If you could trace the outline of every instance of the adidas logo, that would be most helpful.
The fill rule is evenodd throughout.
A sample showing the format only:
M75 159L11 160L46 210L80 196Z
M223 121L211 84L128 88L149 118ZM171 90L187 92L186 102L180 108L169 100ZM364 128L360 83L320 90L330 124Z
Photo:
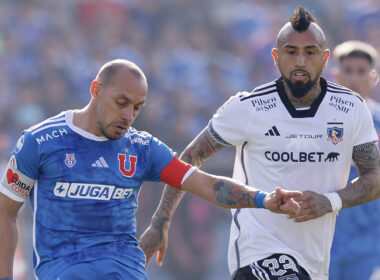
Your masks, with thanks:
M94 162L91 166L94 167L107 168L109 167L107 163L106 162L103 157L100 157L99 159Z
M272 128L268 130L269 131L265 133L265 136L280 136L280 134L276 127L277 126L273 126Z

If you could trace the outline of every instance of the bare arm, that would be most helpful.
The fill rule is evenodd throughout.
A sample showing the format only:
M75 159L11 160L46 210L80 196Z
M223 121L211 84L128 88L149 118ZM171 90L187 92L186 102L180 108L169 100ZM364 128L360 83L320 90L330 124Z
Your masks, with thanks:
M7 197L0 192L0 278L12 278L13 270L13 260L17 242L18 233L17 229L16 220L18 212L22 205L22 203L16 202Z
M377 143L370 143L355 147L353 153L353 159L359 174L358 179L353 181L347 185L347 187L338 191L338 193L342 200L342 208L352 207L361 204L363 204L376 199L380 197L380 155Z
M342 208L347 208L366 203L379 198L380 196L380 155L378 146L376 142L372 143L368 143L354 147L353 154L353 159L359 173L359 177L348 184L346 188L337 191L342 201ZM301 222L317 218L327 213L332 211L331 203L326 196L310 191L306 191L301 198L300 201L302 201L301 210L297 215L289 215L289 218L294 218L296 222Z
M185 192L166 185L163 192L160 202L152 218L151 224L149 227L140 239L140 244L147 256L147 266L150 259L155 252L159 249L159 252L157 258L157 262L160 266L167 247L167 232L170 225L171 219L178 205L184 196ZM198 135L186 148L179 158L184 161L191 164L191 165L200 167L206 160L224 148L224 146L213 140L206 126ZM154 234L148 234L149 231L154 232Z

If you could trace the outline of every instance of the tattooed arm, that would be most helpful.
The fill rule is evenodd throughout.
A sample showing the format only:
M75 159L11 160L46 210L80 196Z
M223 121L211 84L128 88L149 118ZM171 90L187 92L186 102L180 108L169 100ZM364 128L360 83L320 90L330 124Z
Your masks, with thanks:
M171 219L185 192L166 185L163 192L160 202L157 209L152 218L151 224L141 237L140 240L140 246L145 252L147 259L146 266L148 266L150 259L154 253L158 250L157 263L160 266L167 247L167 236L170 225ZM179 158L194 166L200 167L208 158L217 153L225 147L215 141L214 141L206 127L186 148Z
M342 200L342 208L347 208L366 203L375 199L380 198L380 156L377 142L370 143L361 145L354 147L353 154L353 159L359 174L359 177L348 184L347 188L337 191Z
M359 175L360 176L348 184L346 188L337 191L338 194L342 201L342 208L347 208L366 203L379 198L380 196L380 156L377 142L373 142L360 145L354 147L353 152L353 160L357 168ZM289 218L293 218L297 222L301 222L317 218L329 212L332 212L332 207L330 202L326 196L310 191L305 191L299 201L302 201L301 210L297 215L289 215Z

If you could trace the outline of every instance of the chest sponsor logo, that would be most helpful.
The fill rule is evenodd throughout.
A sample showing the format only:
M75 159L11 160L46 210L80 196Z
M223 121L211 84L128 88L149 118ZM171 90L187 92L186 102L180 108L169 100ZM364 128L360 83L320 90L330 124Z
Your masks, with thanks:
M253 106L256 111L268 111L272 109L277 107L277 99L274 97L272 98L265 99L261 98L257 98L251 101L251 102Z
M54 130L49 133L45 133L45 134L40 136L36 138L37 143L39 144L43 142L48 141L52 139L61 137L68 134L69 133L65 130L67 129L60 129L58 130Z
M128 155L128 162L128 167L126 167L127 155L119 153L118 155L119 165L119 169L123 176L127 177L131 177L135 174L136 170L136 167L137 157L135 156Z
M338 161L338 157L340 154L335 152L331 152L326 155L326 153L322 152L285 152L269 151L265 151L264 155L268 161L279 162L324 162L333 162Z
M327 128L327 136L328 134L327 140L328 142L332 142L335 145L343 141L343 135L344 129L339 127L334 126L334 127Z
M13 170L10 168L9 167L6 174L7 182L8 184L15 193L19 194L24 197L28 197L29 194L32 188L32 186L24 182L19 178L21 177L16 170L14 173Z
M322 139L323 137L323 135L321 134L290 134L286 136L286 138L291 139Z
M138 143L144 145L148 145L150 141L148 139L138 138L132 138L131 140L131 144Z
M72 168L76 163L75 155L74 153L72 154L66 154L66 158L65 158L64 162L67 167Z
M133 188L118 188L112 185L91 184L81 183L56 182L54 190L54 195L58 197L67 197L77 199L87 199L100 200L123 199L127 199L131 196L133 192Z
M334 108L338 111L340 111L346 113L350 112L351 110L354 106L354 102L350 101L340 97L336 96L332 95L334 96L331 96L329 102L329 106L335 107Z

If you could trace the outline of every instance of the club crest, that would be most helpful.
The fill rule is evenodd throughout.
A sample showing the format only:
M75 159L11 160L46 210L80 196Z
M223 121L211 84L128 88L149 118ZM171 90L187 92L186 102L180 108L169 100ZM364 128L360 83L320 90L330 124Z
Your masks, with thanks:
M65 161L64 161L67 167L72 168L76 163L75 154L66 154L66 156Z
M332 128L327 128L327 134L328 136L327 141L331 142L336 145L338 143L343 141L343 133L344 129L343 128L335 127L330 127Z

